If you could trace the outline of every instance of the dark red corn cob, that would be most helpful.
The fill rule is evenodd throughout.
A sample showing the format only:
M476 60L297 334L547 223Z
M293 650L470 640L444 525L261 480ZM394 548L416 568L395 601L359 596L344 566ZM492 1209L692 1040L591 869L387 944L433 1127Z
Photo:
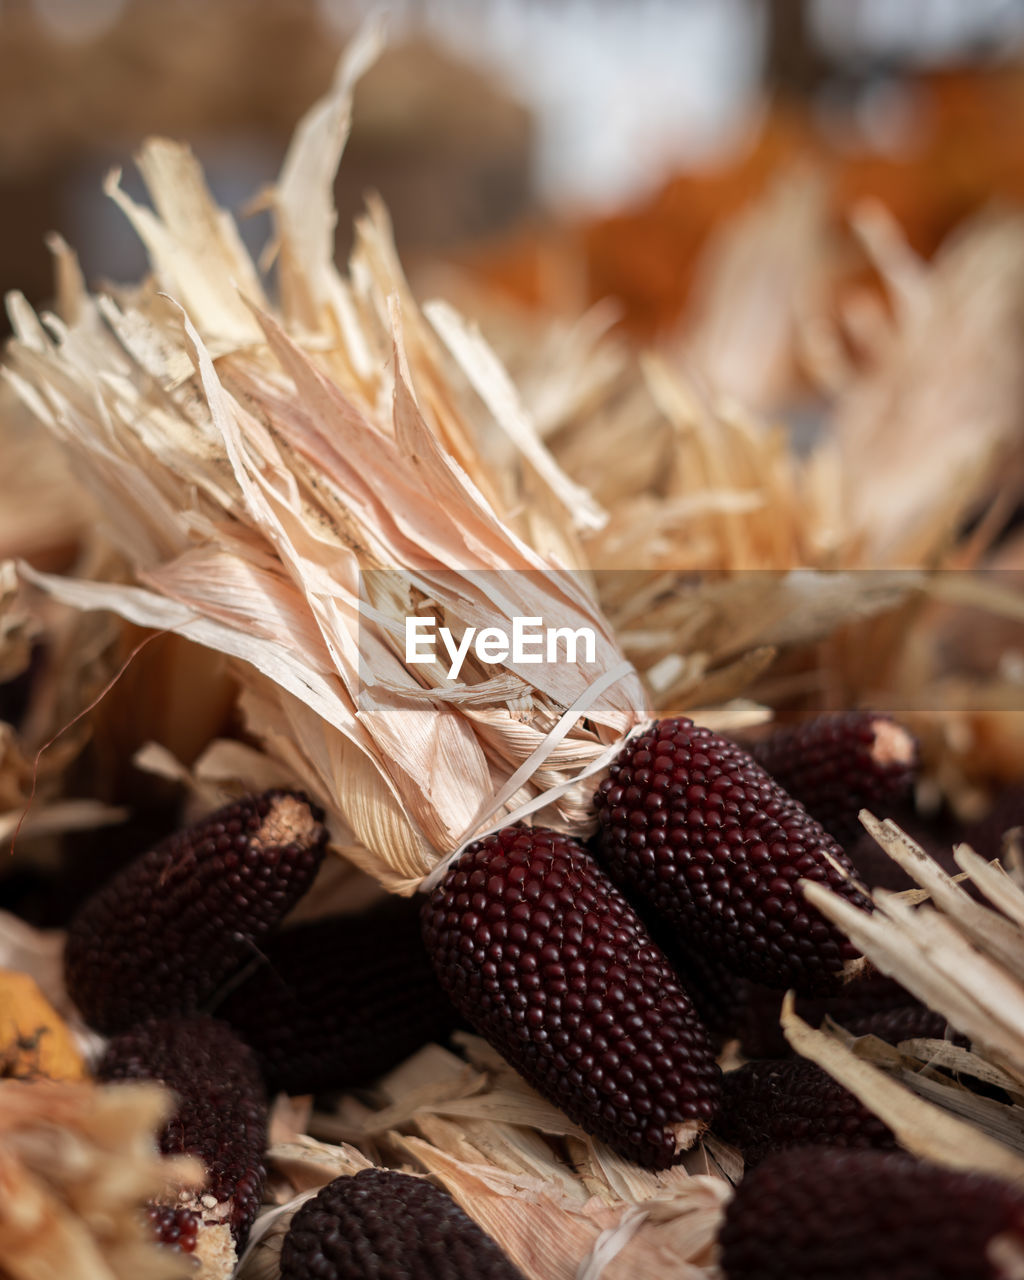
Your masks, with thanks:
M871 970L845 985L836 993L826 996L801 996L796 1000L795 1012L812 1027L819 1028L827 1017L855 1034L867 1034L877 1027L879 1035L890 1026L884 1021L889 1015L906 1017L905 1025L911 1025L912 1015L931 1014L930 1018L917 1024L932 1027L946 1026L944 1022L921 1004L900 984L890 977ZM742 1052L749 1058L774 1058L789 1055L790 1049L779 1024L783 993L749 982L739 1009L736 1032ZM893 1028L901 1024L894 1020Z
M456 1014L439 986L421 939L418 905L408 900L395 900L362 916L333 917L294 927L271 937L262 947L264 963L217 1008L217 1015L232 1025L257 1052L270 1091L302 1094L361 1085L391 1069L426 1043L445 1037L456 1025Z
M818 1147L775 1154L742 1179L728 1208L719 1234L720 1264L725 1280L994 1280L1002 1274L987 1258L987 1247L996 1235L1012 1233L1018 1245L1024 1242L1024 1192L996 1179L918 1163L898 1152L846 1151Z
M179 1103L159 1139L165 1154L191 1154L201 1159L209 1179L198 1201L188 1206L205 1223L228 1223L238 1246L244 1243L259 1207L265 1175L264 1158L267 1136L267 1107L263 1083L255 1055L226 1025L208 1017L184 1017L149 1021L110 1040L96 1076L104 1081L157 1080L175 1093Z
M944 1039L951 1038L954 1043L965 1046L968 1042L962 1035L952 1032L948 1023L942 1014L935 1012L919 1002L899 1007L860 1014L843 1020L837 1015L832 1015L835 1021L854 1036L874 1035L885 1042L895 1045L905 1040L916 1039Z
M688 946L697 947L741 976L769 985L811 992L834 989L845 962L857 955L852 945L805 900L796 883L802 879L817 880L866 909L871 905L844 877L852 867L839 845L742 748L683 717L659 722L623 749L594 798L601 827L598 848L614 879L676 930Z
M814 1144L846 1148L895 1148L893 1132L852 1094L817 1065L804 1058L751 1062L724 1075L722 1100L714 1128L717 1135L739 1149L750 1169L771 1153L797 1146Z
M200 1225L199 1215L195 1210L163 1204L150 1204L146 1211L154 1236L159 1243L186 1253L193 1253L196 1247Z
M366 1169L351 1177L339 1177L298 1209L285 1236L280 1256L281 1280L401 1280L414 1277L424 1280L522 1280L522 1275L491 1237L463 1212L447 1192L423 1179L385 1169Z
M839 714L822 716L795 727L780 728L750 749L753 757L780 786L803 805L824 828L845 847L863 832L857 813L866 807L879 818L891 817L891 810L909 797L917 766L917 745L911 734L888 716L863 709Z
M68 992L89 1024L106 1033L115 1033L148 1018L200 1011L223 983L253 953L254 943L276 926L313 881L327 844L321 813L299 792L275 790L233 802L189 829L169 837L118 874L80 909L69 930L64 961Z
M713 1116L719 1093L720 1075L704 1029L663 953L653 944L638 916L578 842L552 831L507 828L468 847L423 907L424 938L442 985L460 1013L538 1090L584 1129L609 1143L617 1152L648 1167L666 1168Z

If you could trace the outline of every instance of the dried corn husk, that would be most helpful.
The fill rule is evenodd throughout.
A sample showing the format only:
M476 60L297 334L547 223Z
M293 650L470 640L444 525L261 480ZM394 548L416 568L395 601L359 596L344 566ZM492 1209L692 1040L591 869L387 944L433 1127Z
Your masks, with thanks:
M542 1280L573 1280L577 1277L655 1277L670 1272L697 1280L710 1274L711 1244L740 1163L733 1152L716 1144L689 1153L686 1166L655 1174L637 1168L588 1137L528 1087L483 1041L468 1035L460 1039L469 1061L435 1045L425 1048L379 1083L370 1100L345 1096L334 1114L314 1116L311 1129L320 1139L305 1137L273 1147L270 1162L294 1195L256 1227L261 1242L250 1249L239 1274L247 1280L275 1276L275 1260L292 1211L323 1184L373 1163L430 1175L449 1190L461 1207L492 1235L527 1276Z
M154 1136L170 1109L171 1097L154 1085L122 1085L100 1088L86 1083L0 1081L0 1175L4 1186L0 1205L0 1254L5 1272L15 1280L45 1280L59 1274L89 1280L154 1280L194 1274L190 1261L150 1242L141 1208L147 1198L176 1187L199 1184L203 1176L201 1168L188 1157L160 1157Z
M109 189L148 246L159 286L181 302L185 315L148 286L122 297L76 298L73 323L39 323L20 305L8 376L25 401L60 438L104 506L110 538L132 564L137 585L87 583L23 572L58 598L81 607L114 609L133 622L183 635L238 659L247 726L357 838L363 865L393 888L410 891L435 862L490 819L576 775L646 714L645 697L581 577L577 530L601 522L600 509L555 465L486 344L449 308L419 312L400 273L380 208L365 219L348 280L331 265L329 182L346 133L352 79L373 51L372 31L341 66L335 91L299 127L275 197L282 309L275 319L229 218L212 204L189 152L170 143L150 143L140 161L157 213L136 207L113 182ZM602 641L592 670L562 665L481 682L479 672L449 688L427 689L401 663L387 623L409 612L414 587L457 627L524 614L560 624L592 623ZM552 821L585 822L586 788L571 788L552 805ZM487 439L511 444L517 468L501 477L484 463ZM373 638L360 615L360 574L386 629ZM533 762L534 754L564 716L561 738ZM408 575L400 581L371 571L394 566Z
M987 863L965 844L955 849L956 864L982 897L978 902L891 821L880 823L865 812L861 820L883 848L922 888L903 895L874 891L875 912L870 915L811 885L807 889L808 899L845 931L878 970L892 976L971 1040L969 1051L948 1041L914 1040L892 1047L870 1036L854 1041L838 1027L814 1032L794 1013L791 998L783 1008L782 1026L794 1048L826 1069L891 1127L902 1145L919 1156L957 1168L973 1169L1024 1182L1024 895L1017 870L1010 874L997 863ZM971 1077L1006 1091L1009 1102L978 1094L970 1088Z

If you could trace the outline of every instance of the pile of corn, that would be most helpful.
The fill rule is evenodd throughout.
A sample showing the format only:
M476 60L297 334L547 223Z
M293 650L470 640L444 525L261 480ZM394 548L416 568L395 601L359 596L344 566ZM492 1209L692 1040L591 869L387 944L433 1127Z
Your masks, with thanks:
M1010 219L971 227L930 265L915 260L877 209L858 220L885 287L844 316L804 315L799 337L826 392L817 437L805 451L733 399L727 382L751 335L722 321L760 297L779 206L733 229L703 333L638 357L600 314L532 322L486 309L491 342L448 302L419 303L401 271L383 207L371 202L346 273L334 266L332 185L348 131L352 86L380 43L371 27L350 48L330 93L302 119L273 193L273 290L184 146L153 140L138 159L153 207L137 205L112 176L107 189L147 248L153 273L135 288L89 292L70 249L56 241L57 311L39 317L15 296L6 365L12 438L50 458L22 560L1 565L0 676L28 679L28 700L0 728L0 823L17 844L119 820L124 813L74 790L74 767L105 742L186 796L178 828L84 894L65 937L0 919L2 1036L0 1260L10 1276L382 1276L1016 1276L1024 1263L1024 894L1011 835L1024 810L1012 789L987 826L980 821L998 789L1024 777L1016 640L1024 608L1010 578L1021 548L1003 527L1024 479L1014 460L1024 402L1016 353L1024 325L1024 227ZM574 662L486 661L471 636L525 619L596 637L594 651ZM461 665L414 663L405 643L410 618L449 638ZM35 556L48 505L71 563ZM980 654L967 610L984 611L991 654Z

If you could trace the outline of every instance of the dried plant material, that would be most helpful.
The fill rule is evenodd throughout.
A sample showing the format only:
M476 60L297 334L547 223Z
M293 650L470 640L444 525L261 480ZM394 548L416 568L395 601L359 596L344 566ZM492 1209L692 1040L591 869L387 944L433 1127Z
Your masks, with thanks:
M703 1277L720 1212L729 1194L729 1182L704 1158L695 1174L680 1165L660 1173L641 1169L583 1133L536 1093L482 1039L459 1035L469 1063L437 1045L428 1046L381 1081L368 1102L346 1095L335 1114L315 1116L313 1128L324 1137L344 1138L380 1159L409 1161L433 1174L530 1277L575 1277L579 1274L652 1277L674 1267L684 1276ZM299 1190L320 1173L300 1171L293 1185ZM333 1168L329 1157L316 1147L316 1159ZM289 1148L288 1159L301 1158L302 1149Z
M759 411L781 404L799 381L796 365L801 333L808 316L819 313L826 304L824 294L833 281L836 255L827 210L825 184L819 172L793 171L778 179L759 199L724 224L698 259L685 323L675 340L685 353L686 364L715 392Z
M880 823L864 812L861 819L882 848L921 886L920 893L898 895L876 890L874 914L852 910L836 896L808 884L808 898L855 942L874 966L893 977L971 1039L970 1049L943 1040L906 1040L896 1048L870 1036L853 1042L843 1031L813 1032L794 1015L790 1000L781 1019L788 1039L798 1051L818 1062L881 1117L909 1150L937 1161L1020 1180L1024 1175L1024 895L1018 883L997 864L986 862L967 846L958 846L954 855L964 874L952 879L892 822ZM972 1089L971 1081L981 1081L1009 1094L1009 1101ZM965 878L977 892L972 896L961 883Z
M458 363L446 361L400 274L381 211L363 221L348 281L338 276L319 226L331 223L326 182L304 189L301 174L330 172L345 134L350 83L365 49L299 127L276 200L284 311L272 317L225 214L213 205L185 148L153 142L140 161L157 210L144 210L110 187L149 247L160 286L184 304L188 318L146 288L118 300L93 298L85 309L99 323L47 332L20 308L8 377L31 408L60 438L107 513L111 536L134 566L136 585L89 583L25 573L53 595L80 608L110 608L137 624L176 632L238 660L248 727L354 835L366 868L395 890L410 892L438 858L499 813L556 788L552 816L565 825L584 821L588 788L574 779L647 713L644 695L584 583L559 567L582 564L573 529L580 501L522 415L508 405L509 388L484 346L448 310L434 312ZM590 624L600 636L596 662L588 669L565 663L530 669L481 698L477 668L436 697L402 661L400 622L414 609L413 586L460 630L518 616L541 616L552 626ZM521 518L518 492L501 504L475 444L501 423L512 433L523 476L539 477L552 493L548 517ZM394 565L406 569L400 585L367 572ZM367 603L384 624L376 635L368 627ZM491 414L482 414L471 385L482 389ZM536 764L519 779L516 768L537 751ZM486 811L513 776L518 783ZM576 704L557 739L549 735ZM371 599L360 601L360 574Z
M39 930L8 912L0 911L0 968L25 974L33 980L49 1004L62 1013L68 1012L69 1003L64 984L63 969L63 958L65 935L62 930Z
M827 1032L813 1030L795 1014L792 997L788 994L781 1017L784 1033L793 1048L825 1069L889 1126L902 1146L922 1158L956 1168L971 1169L1015 1180L1024 1179L1024 1151L1019 1155L983 1134L975 1127L926 1102L851 1051Z
M858 227L889 280L898 314L871 352L872 369L854 381L835 407L833 428L842 461L844 507L851 534L862 542L865 563L921 563L939 528L951 532L978 490L1013 482L1019 491L1024 474L1003 472L1023 426L1020 406L1024 399L1024 381L1016 355L1024 328L1024 221L1018 218L989 219L974 223L944 247L930 268L912 259L895 224L875 205L860 211Z
M31 618L24 605L18 598L18 584L15 564L11 559L0 560L0 683L8 681L21 674L28 665L31 654L31 646L39 627L38 621Z
M58 570L71 566L82 551L96 536L96 511L86 490L78 483L66 456L47 433L43 432L6 387L0 390L0 446L5 464L0 480L0 561L26 558L41 568Z
M955 1028L969 1037L977 1052L1018 1081L1024 1081L1024 984L1019 977L1024 946L1019 929L998 911L979 905L958 885L944 877L928 856L891 822L875 825L874 836L922 887L939 892L941 903L912 907L898 896L879 891L874 894L876 909L872 916L847 907L832 895L809 884L805 890L810 901L841 928L876 967L895 978L923 1002L944 1015Z
M0 1077L28 1080L40 1078L71 1081L83 1079L86 1073L84 1061L67 1026L43 995L35 981L27 974L0 968Z
M5 1189L0 1215L0 1255L11 1280L44 1280L59 1274L90 1280L153 1280L196 1274L185 1256L152 1244L142 1206L146 1199L173 1187L195 1185L202 1181L202 1170L190 1159L160 1157L154 1135L170 1111L171 1098L157 1086L122 1086L102 1088L76 1083L0 1081L0 1165Z

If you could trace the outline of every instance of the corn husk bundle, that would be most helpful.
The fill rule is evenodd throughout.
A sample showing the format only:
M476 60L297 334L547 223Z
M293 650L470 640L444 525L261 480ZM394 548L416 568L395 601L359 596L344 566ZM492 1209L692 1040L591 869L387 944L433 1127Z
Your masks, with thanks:
M424 317L404 284L379 207L364 220L347 280L331 264L330 182L347 127L351 81L368 54L365 40L343 65L335 91L300 126L274 199L281 312L276 316L226 214L214 207L188 151L164 142L149 145L140 162L158 212L137 208L112 181L109 189L149 247L156 279L119 298L78 293L65 309L74 319L37 321L19 305L7 376L24 400L61 439L103 506L109 538L131 566L135 583L102 585L24 572L58 598L83 607L114 609L132 622L177 633L238 659L246 728L335 816L337 836L360 863L391 888L407 891L478 828L535 797L552 794L547 820L584 829L590 788L573 780L646 715L646 698L593 599L579 532L604 520L597 503L554 464L485 343L450 309L436 304ZM595 664L550 666L427 684L404 666L395 624L413 609L413 594L458 628L526 614L560 625L593 624L600 640ZM367 607L382 625L373 635Z

